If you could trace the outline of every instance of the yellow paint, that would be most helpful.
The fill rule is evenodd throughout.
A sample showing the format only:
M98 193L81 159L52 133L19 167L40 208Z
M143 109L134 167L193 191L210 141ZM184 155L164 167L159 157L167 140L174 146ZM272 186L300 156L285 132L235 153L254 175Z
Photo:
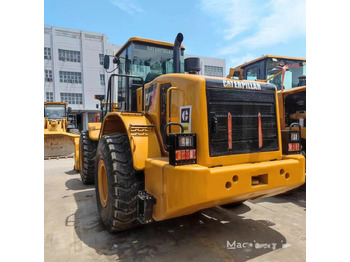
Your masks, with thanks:
M196 133L197 135L197 149L198 163L208 167L220 165L227 165L251 162L255 162L266 161L272 159L282 159L281 140L279 136L279 146L280 150L277 151L235 155L230 155L218 157L209 157L207 107L205 78L208 78L224 80L224 78L220 78L196 75L184 74L167 74L157 78L145 86L145 90L155 83L158 83L157 87L156 96L154 99L154 104L147 113L151 121L156 127L155 129L159 138L163 136L160 130L160 86L163 84L171 83L172 87L178 87L171 92L171 113L170 118L172 122L180 122L180 107L190 105L192 106L192 115L191 132ZM172 127L172 132L180 132L180 128L175 126ZM163 149L164 148L162 139L160 142L160 147L164 155L167 155ZM174 91L181 88L182 92ZM279 121L277 121L278 125L278 130L280 130ZM279 119L279 114L277 111L277 119ZM169 109L164 113L168 114ZM242 80L245 82L252 82L250 81ZM277 100L277 93L276 95L276 102Z
M302 155L282 156L281 136L279 139L279 150L267 152L210 157L209 152L208 122L207 117L206 78L225 80L225 78L221 78L184 74L167 74L158 77L144 86L146 90L156 83L156 88L152 104L147 112L141 112L141 88L137 90L138 113L112 112L107 114L102 124L99 137L115 133L128 133L134 168L145 172L145 190L156 197L157 202L153 210L153 218L158 221L195 212L201 209L232 202L269 196L284 192L299 186L305 182L305 159ZM171 89L167 91L167 98L171 113L167 116L169 108L164 111L167 121L180 122L180 106L192 106L191 125L191 131L197 134L197 165L175 166L169 165L168 153L164 149L160 119L160 89L162 84L170 84ZM276 116L279 120L277 93L275 89L276 109ZM180 132L180 128L173 126L172 132ZM277 121L278 134L281 130L279 121ZM171 102L169 95L171 91Z
M74 169L78 171L80 170L80 159L79 142L79 137L74 139Z
M153 216L155 220L162 220L192 213L199 210L215 206L249 199L275 195L292 189L302 185L305 181L304 157L300 155L289 155L280 160L255 163L239 164L213 168L210 168L198 165L176 166L168 165L168 158L146 159L145 179L146 191L155 196L157 202L154 207ZM265 175L267 174L267 183L255 185L252 179L253 176ZM233 176L238 176L238 182L233 182ZM226 188L227 181L231 184L231 188Z
M93 123L88 123L89 138L92 140L97 141L99 140L99 135L101 127L101 123L99 122L91 122Z
M132 147L133 166L137 170L143 170L145 167L145 159L149 157L161 157L161 152L159 146L159 142L157 136L156 131L152 123L144 114L140 113L133 113L113 112L108 114L107 114L103 122L101 130L100 137L107 134L120 133L127 133L129 138L130 143Z
M107 173L105 165L103 160L101 158L98 163L98 185L100 202L102 207L106 207L107 206L108 196L108 190Z

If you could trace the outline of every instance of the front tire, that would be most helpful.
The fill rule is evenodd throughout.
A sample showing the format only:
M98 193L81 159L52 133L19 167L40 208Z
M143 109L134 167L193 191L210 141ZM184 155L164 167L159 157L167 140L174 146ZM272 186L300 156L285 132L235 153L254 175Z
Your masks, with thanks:
M95 183L97 207L102 221L104 225L109 232L115 232L125 230L137 226L139 223L137 219L137 195L139 191L144 189L144 172L134 170L129 140L127 134L104 135L99 141L96 155L95 174Z
M96 151L98 143L97 141L94 141L89 138L89 134L87 130L81 132L79 143L79 155L80 174L82 181L85 184L93 184L95 181L94 177L95 177L94 173L95 171L95 161Z

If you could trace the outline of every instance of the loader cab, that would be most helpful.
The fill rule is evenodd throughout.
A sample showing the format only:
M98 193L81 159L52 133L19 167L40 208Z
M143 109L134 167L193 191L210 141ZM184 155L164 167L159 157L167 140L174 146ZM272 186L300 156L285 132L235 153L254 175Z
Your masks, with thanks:
M283 66L287 65L289 69L285 72L284 81L284 90L286 90L301 86L306 84L306 59L300 58L286 57L270 55L267 55L262 57L238 66L231 72L230 70L231 78L236 78L238 75L240 79L251 80L263 80L268 79L273 76L277 74ZM266 82L276 85L277 90L281 90L282 74L281 74Z
M150 82L158 76L174 72L173 65L173 45L169 43L134 37L129 39L127 43L120 49L116 55L114 60L118 65L119 68L117 73L120 74L134 75L142 78L145 84ZM137 112L137 89L142 86L142 81L139 79L128 77L118 77L118 95L117 93L118 101L118 111L126 111ZM184 74L184 47L181 45L180 58L180 72Z
M53 102L46 102L44 105L44 117L49 119L50 120L60 120L63 118L67 117L67 103L63 102L57 102L59 103Z

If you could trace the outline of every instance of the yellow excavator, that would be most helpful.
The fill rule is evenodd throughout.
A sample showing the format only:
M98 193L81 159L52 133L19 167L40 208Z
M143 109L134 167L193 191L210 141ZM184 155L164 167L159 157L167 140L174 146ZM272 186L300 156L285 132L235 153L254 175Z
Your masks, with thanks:
M67 115L72 110L68 107L67 109L67 102L45 102L44 105L44 159L63 157L73 157L75 150L75 146L78 146L79 135L67 132L67 124L68 126Z

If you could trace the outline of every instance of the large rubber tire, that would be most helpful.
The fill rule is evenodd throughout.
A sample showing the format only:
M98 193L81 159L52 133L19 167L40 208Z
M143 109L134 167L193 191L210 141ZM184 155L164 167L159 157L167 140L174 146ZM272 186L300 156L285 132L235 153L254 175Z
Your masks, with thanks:
M96 159L95 184L97 207L102 221L106 228L110 232L117 232L132 228L138 225L137 214L137 195L139 191L144 189L144 172L134 170L129 140L127 134L119 134L106 135L101 138L98 144ZM100 165L104 165L107 180L102 178L104 172L99 170ZM107 187L109 192L106 192L107 200L102 193L100 199L100 190L105 191ZM100 185L100 181L107 181L109 187Z
M86 184L93 184L95 180L95 174L94 176L95 168L95 159L98 142L94 141L89 138L89 134L87 130L83 131L82 131L80 135L79 146L80 175L83 183Z

